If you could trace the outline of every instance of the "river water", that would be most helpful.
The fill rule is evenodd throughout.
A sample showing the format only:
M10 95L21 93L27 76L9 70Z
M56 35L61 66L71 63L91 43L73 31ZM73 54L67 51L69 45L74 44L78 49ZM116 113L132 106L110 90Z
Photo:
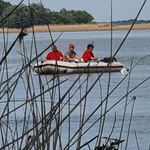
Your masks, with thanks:
M125 123L122 135L122 139L125 139L124 146L127 141L127 136L129 128L129 124L130 120L133 101L129 103L134 96L136 97L132 120L131 125L127 149L132 150L137 148L135 133L136 132L139 145L142 150L146 150L149 148L150 140L150 94L150 80L148 80L139 87L134 90L128 95L127 99L128 105L126 114ZM125 67L130 68L131 63L133 59L133 66L142 58L143 58L140 62L134 69L131 74L130 78L129 91L133 89L144 80L150 76L150 30L139 31L141 30L133 30L129 35L125 42L124 42L116 56L117 60L122 63ZM110 56L111 44L111 35L110 31L91 31L89 32L67 32L63 33L57 41L56 44L59 50L60 50L64 53L68 48L69 43L75 44L75 50L77 54L81 56L84 51L89 43L94 43L95 47L93 53L97 56L102 58ZM100 103L100 101L106 97L108 90L108 84L109 74L107 73L100 78L100 84L98 81L88 96L86 105L85 118L87 118L92 112ZM121 123L123 115L124 107L126 98L125 98L108 112L106 118L105 125L102 137L108 137L111 133L114 120L116 112L116 122L112 138L119 138L121 127ZM19 53L20 49L19 42L17 42L13 49L10 53L8 57L8 69L10 75L14 73L17 68L19 68L22 61ZM127 93L127 89L129 80L129 77L127 77L108 99L108 109L110 108L120 99ZM38 53L45 49L51 42L49 33L35 33L36 41L36 48ZM112 37L112 53L114 54L119 47L128 31L114 31ZM66 75L61 77L62 81L66 79L69 80L61 85L61 95L67 91L67 90L74 82L77 79L78 75ZM71 132L72 136L76 131L79 125L80 115L79 107L72 113ZM87 132L86 132L83 138L82 143L84 143L96 136L99 131L99 122L98 122ZM24 100L26 95L21 80L14 93L15 100ZM111 73L110 91L124 78L119 71L118 73ZM70 103L73 107L84 94L87 85L83 85L83 89L72 98ZM84 131L98 119L100 115L100 111L97 111L88 121L83 129ZM30 33L24 40L26 48L29 54L31 50L32 40L32 34ZM66 133L68 128L66 123L64 123L62 129L62 135L63 147L66 143L67 139ZM8 43L5 47L9 47L17 36L17 34L8 34ZM90 87L98 77L98 74L92 74L89 78L88 87ZM38 92L38 76L35 72L31 72L35 80L34 82L35 88ZM51 34L54 40L60 35L59 31ZM4 37L0 33L0 45L3 45L4 41L3 42ZM48 52L47 50L38 60L43 60ZM42 80L43 84L46 84L46 80L45 76L42 76ZM1 114L5 104L1 103L0 110ZM90 143L91 148L95 146L96 140ZM81 83L87 76L85 73L81 78ZM17 117L21 119L23 114L22 113L18 113ZM74 86L73 91L77 89L79 82ZM66 115L67 110L63 109L62 115ZM49 80L53 77L48 74L47 79ZM12 117L11 123L12 127L14 124L14 120ZM31 57L35 57L35 52L33 52ZM2 54L3 47L0 48ZM81 149L87 149L87 146ZM33 62L32 67L33 65L37 62ZM75 147L70 148L75 150ZM49 98L47 94L47 100ZM100 86L102 88L101 92ZM125 146L122 147L123 150Z

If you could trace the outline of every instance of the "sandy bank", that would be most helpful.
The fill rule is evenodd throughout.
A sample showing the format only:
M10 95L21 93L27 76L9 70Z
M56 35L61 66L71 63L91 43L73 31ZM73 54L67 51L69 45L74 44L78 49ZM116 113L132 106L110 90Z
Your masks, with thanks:
M111 30L111 28L110 24L106 23L98 23L96 24L89 24L73 25L49 25L50 30L53 32L62 32L79 31L107 31ZM136 24L135 26L134 24L133 30L149 30L150 28L150 24ZM48 26L44 25L45 26L34 26L34 30L36 32L48 32L49 30L48 31ZM130 25L114 25L113 28L113 30L127 30L132 26ZM21 30L17 29L4 29L5 32L13 33L17 33ZM32 32L33 30L32 28L27 28L27 29L28 32ZM4 30L0 28L0 33L4 32L2 31Z

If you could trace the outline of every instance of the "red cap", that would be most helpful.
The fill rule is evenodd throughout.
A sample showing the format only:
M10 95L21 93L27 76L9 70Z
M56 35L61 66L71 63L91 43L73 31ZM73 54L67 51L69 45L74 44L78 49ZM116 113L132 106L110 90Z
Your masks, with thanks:
M74 48L76 46L73 44L69 44L69 48Z

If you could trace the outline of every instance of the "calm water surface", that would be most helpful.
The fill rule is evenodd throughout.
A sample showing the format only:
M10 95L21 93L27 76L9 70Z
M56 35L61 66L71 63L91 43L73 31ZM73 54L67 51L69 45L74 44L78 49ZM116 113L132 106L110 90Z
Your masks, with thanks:
M144 31L132 31L127 39L116 56L117 60L121 62L125 67L130 68L131 61L133 57L133 65L137 62L142 58L146 56L136 67L132 72L130 81L130 85L129 90L131 90L148 77L150 76L150 57L147 55L150 55L150 33L149 29ZM140 147L142 150L146 150L149 148L150 140L150 97L150 79L138 88L131 93L128 97L128 103L136 95L136 100L135 104L134 111L128 145L128 149L132 150L137 148L136 140L134 131L136 131ZM110 31L96 31L94 32L67 32L63 33L56 43L57 47L63 52L67 50L69 43L75 44L75 50L80 56L86 49L87 44L94 42L95 46L94 52L95 56L104 57L108 57L110 54L111 45L110 47ZM105 73L100 80L102 89L102 94L100 94L101 89L99 83L96 84L93 89L88 96L87 100L86 109L86 113L85 118L89 116L93 110L97 107L101 100L101 98L104 99L107 93L107 89L109 73ZM112 129L113 124L115 115L116 111L116 123L114 131L112 135L113 138L118 138L119 136L124 105L126 100L125 98L117 105L107 114L103 137L108 137ZM20 55L18 52L20 48L18 42L13 49L8 57L9 69L9 73L12 74L22 63ZM116 102L126 94L127 90L128 82L128 77L122 83L113 93L109 98L108 109L113 106ZM39 54L43 50L51 43L50 36L48 33L36 33L36 47ZM114 31L113 34L113 39L112 50L114 54L117 49L128 31ZM78 75L66 75L61 77L61 81L68 78L68 81L61 85L61 90L62 96L71 84L77 79ZM79 125L79 107L72 113L72 129L71 134L73 135ZM84 143L92 138L97 135L99 127L99 122L85 134L82 142ZM122 137L122 139L126 139L129 125L132 103L132 102L127 106L127 111L125 125ZM112 73L111 75L110 92L124 77L119 73ZM19 81L20 83L17 88L14 95L17 100L25 100L25 94L23 86L22 81ZM29 35L25 37L25 44L26 48L30 54L32 42L32 34L29 33ZM79 93L75 95L71 102L72 107L77 103L80 98L80 92L84 95L86 87L85 84L82 89ZM98 110L91 118L85 126L84 129L85 130L96 120L100 117L100 113ZM7 49L11 45L18 34L10 34L8 37L8 44L6 44ZM92 74L89 79L89 88L98 77L98 74ZM64 123L63 129L64 146L66 142L67 123ZM35 87L38 94L38 77L36 73L32 72L33 76L35 79ZM55 39L61 34L56 32L57 33L52 33L53 39ZM3 37L0 33L0 45L3 45ZM43 54L39 60L43 60L46 55L48 51ZM43 85L47 81L43 75L42 79ZM79 84L78 82L74 87L72 92L76 90ZM86 74L81 77L81 83L87 76ZM18 120L22 118L22 113L18 113ZM11 124L13 127L14 121L12 117ZM2 110L4 105L1 103L0 109ZM53 77L49 75L47 77L49 80ZM63 114L64 116L67 110L63 110ZM32 56L35 57L35 52L32 52ZM3 47L1 47L0 51L2 54ZM92 146L96 145L94 141L91 145ZM35 64L33 62L32 66Z

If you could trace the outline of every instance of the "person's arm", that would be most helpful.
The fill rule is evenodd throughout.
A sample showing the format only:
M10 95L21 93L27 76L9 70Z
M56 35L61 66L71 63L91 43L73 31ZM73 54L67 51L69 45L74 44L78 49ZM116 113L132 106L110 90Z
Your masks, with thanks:
M59 60L62 61L63 61L63 55L64 54L60 53Z
M48 53L44 60L44 61L49 60L50 60L51 53L52 52Z
M91 60L100 60L100 58L96 57L90 57Z
M61 55L59 59L61 60L59 61L63 61L63 57Z
M58 53L59 61L63 61L63 53L60 51L58 51Z
M75 59L73 58L72 58L68 55L64 56L66 57L68 61L73 61L74 63Z
M90 59L91 60L96 60L100 61L100 58L93 56L95 55L91 52L90 56L91 54Z
M82 59L80 56L76 55L75 57L80 60Z

